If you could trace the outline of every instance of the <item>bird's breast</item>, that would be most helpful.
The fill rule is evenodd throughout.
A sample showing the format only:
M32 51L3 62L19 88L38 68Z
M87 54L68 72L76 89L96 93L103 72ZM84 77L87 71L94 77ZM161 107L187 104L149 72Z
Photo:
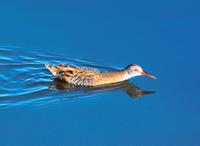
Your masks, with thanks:
M124 76L123 78L124 74L121 72L108 72L106 73L101 73L96 77L95 81L95 85L112 84L110 83L113 83L120 82L125 80Z

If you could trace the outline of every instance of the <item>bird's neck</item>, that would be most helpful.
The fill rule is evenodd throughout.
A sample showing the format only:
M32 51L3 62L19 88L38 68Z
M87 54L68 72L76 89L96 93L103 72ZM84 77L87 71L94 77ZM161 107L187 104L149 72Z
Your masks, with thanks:
M123 70L119 70L121 71L111 72L104 73L105 77L109 78L111 80L115 80L117 82L118 80L118 82L127 80L131 78L131 76L126 72L128 71Z
M120 71L121 73L121 77L123 80L127 80L131 78L132 76L129 75L131 74L127 74L129 73L125 70Z

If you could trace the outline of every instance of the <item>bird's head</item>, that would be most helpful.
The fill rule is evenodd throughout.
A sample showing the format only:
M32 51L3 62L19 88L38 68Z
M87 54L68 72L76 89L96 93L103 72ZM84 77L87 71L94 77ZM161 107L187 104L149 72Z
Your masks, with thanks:
M136 64L132 64L128 66L124 69L124 70L126 74L127 78L129 78L137 76L148 76L148 77L156 79L157 78L153 75L144 71L143 71L142 67Z

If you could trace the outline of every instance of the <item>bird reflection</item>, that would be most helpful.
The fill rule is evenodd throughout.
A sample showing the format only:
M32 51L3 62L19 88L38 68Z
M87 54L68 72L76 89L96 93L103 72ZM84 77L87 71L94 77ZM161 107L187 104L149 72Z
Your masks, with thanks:
M60 80L56 78L55 78L53 82L49 85L49 88L55 90L63 90L67 92L75 92L79 93L88 94L101 91L114 91L119 90L117 91L122 91L126 92L129 97L134 98L138 98L142 96L148 94L152 94L156 92L152 91L146 91L138 87L129 81L120 82L120 83L111 84L104 86L90 87L76 86Z

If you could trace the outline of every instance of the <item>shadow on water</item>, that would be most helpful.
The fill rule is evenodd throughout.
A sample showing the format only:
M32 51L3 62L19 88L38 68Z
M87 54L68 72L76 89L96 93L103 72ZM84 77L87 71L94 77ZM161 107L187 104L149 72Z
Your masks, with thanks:
M71 92L77 92L85 94L89 94L94 93L98 91L104 91L102 92L109 91L114 91L112 90L124 91L129 97L133 98L137 98L146 94L152 94L156 92L152 91L145 91L141 89L135 85L128 81L126 81L118 83L108 85L104 86L94 87L89 87L75 86L71 84L65 82L58 79L54 79L54 80L50 85L49 87L50 89L63 90L70 93Z
M47 69L45 69L44 64L48 63L53 64L63 63L91 68L102 71L111 71L119 69L115 67L109 67L105 65L101 65L97 63L81 60L72 59L63 57L60 55L53 55L40 51L28 51L24 49L13 47L5 48L0 48L0 104L0 108L6 108L16 106L25 105L42 106L61 101L68 101L71 99L78 99L90 97L90 95L95 95L95 93L99 93L109 91L123 91L127 93L127 95L133 98L137 98L141 96L147 94L151 94L155 92L149 91L145 91L136 86L128 81L123 82L106 86L96 87L77 87L57 79L53 79L51 75Z

